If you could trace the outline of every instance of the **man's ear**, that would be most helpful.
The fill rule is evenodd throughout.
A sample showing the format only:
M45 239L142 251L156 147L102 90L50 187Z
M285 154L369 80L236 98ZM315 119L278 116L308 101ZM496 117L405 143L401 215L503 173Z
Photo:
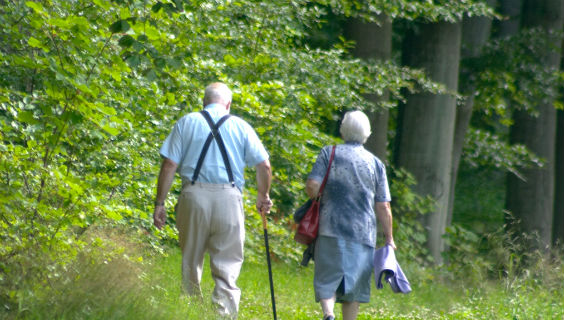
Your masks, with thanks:
M229 101L226 105L226 110L229 110L231 105L231 101Z

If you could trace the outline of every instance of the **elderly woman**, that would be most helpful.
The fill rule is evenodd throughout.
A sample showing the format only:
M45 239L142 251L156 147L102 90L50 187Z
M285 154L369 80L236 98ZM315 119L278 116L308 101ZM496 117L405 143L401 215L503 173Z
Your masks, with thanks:
M363 146L370 134L370 124L366 115L360 111L353 111L345 114L340 129L344 144L337 145L334 157L321 201L319 235L316 242L314 255L315 261L314 287L316 299L321 305L325 320L335 320L334 308L335 302L342 303L343 320L355 320L359 310L359 303L369 303L374 252L376 241L376 214L382 226L386 243L395 248L392 232L392 217L390 203L391 199L384 165L378 158L368 151ZM306 183L306 192L312 198L316 196L326 172L332 150L332 146L326 146L320 152Z

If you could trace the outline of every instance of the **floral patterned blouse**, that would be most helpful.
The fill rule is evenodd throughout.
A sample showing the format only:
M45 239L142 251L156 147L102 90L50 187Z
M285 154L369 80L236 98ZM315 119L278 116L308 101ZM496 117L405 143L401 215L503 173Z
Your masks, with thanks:
M391 198L384 163L358 143L348 142L337 146L327 182L321 200L319 235L333 237L362 243L371 247L376 247L376 218L374 210L374 202L390 202ZM325 146L321 151L308 177L321 183L326 173L329 160L331 154L332 146Z

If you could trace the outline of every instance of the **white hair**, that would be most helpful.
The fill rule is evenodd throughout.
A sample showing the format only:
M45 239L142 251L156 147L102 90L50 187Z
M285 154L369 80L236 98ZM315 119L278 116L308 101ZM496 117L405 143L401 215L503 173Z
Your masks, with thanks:
M370 135L371 131L370 122L367 116L361 111L350 111L345 114L340 127L340 131L342 138L346 141L356 142L364 144Z
M219 103L225 105L232 101L232 91L223 83L217 82L209 85L205 88L204 98L203 102L205 106L212 103Z

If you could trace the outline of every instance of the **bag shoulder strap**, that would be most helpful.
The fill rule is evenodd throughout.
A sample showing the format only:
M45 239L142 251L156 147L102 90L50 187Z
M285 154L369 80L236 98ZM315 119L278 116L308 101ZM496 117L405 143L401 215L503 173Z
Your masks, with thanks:
M318 194L316 198L319 199L321 196L329 176L330 171L332 163L332 162L334 158L336 147L336 145L333 145L331 154L328 165L327 171L325 176L319 189Z
M235 186L235 183L231 167L225 146L223 140L219 131L220 126L231 116L228 114L224 116L215 124L207 111L203 110L200 112L206 120L211 130L205 142L203 147L194 172L192 179L192 184L194 184L197 179L202 166L203 162L208 150L212 140L215 139L221 152L224 163L228 176L230 182L232 186Z

